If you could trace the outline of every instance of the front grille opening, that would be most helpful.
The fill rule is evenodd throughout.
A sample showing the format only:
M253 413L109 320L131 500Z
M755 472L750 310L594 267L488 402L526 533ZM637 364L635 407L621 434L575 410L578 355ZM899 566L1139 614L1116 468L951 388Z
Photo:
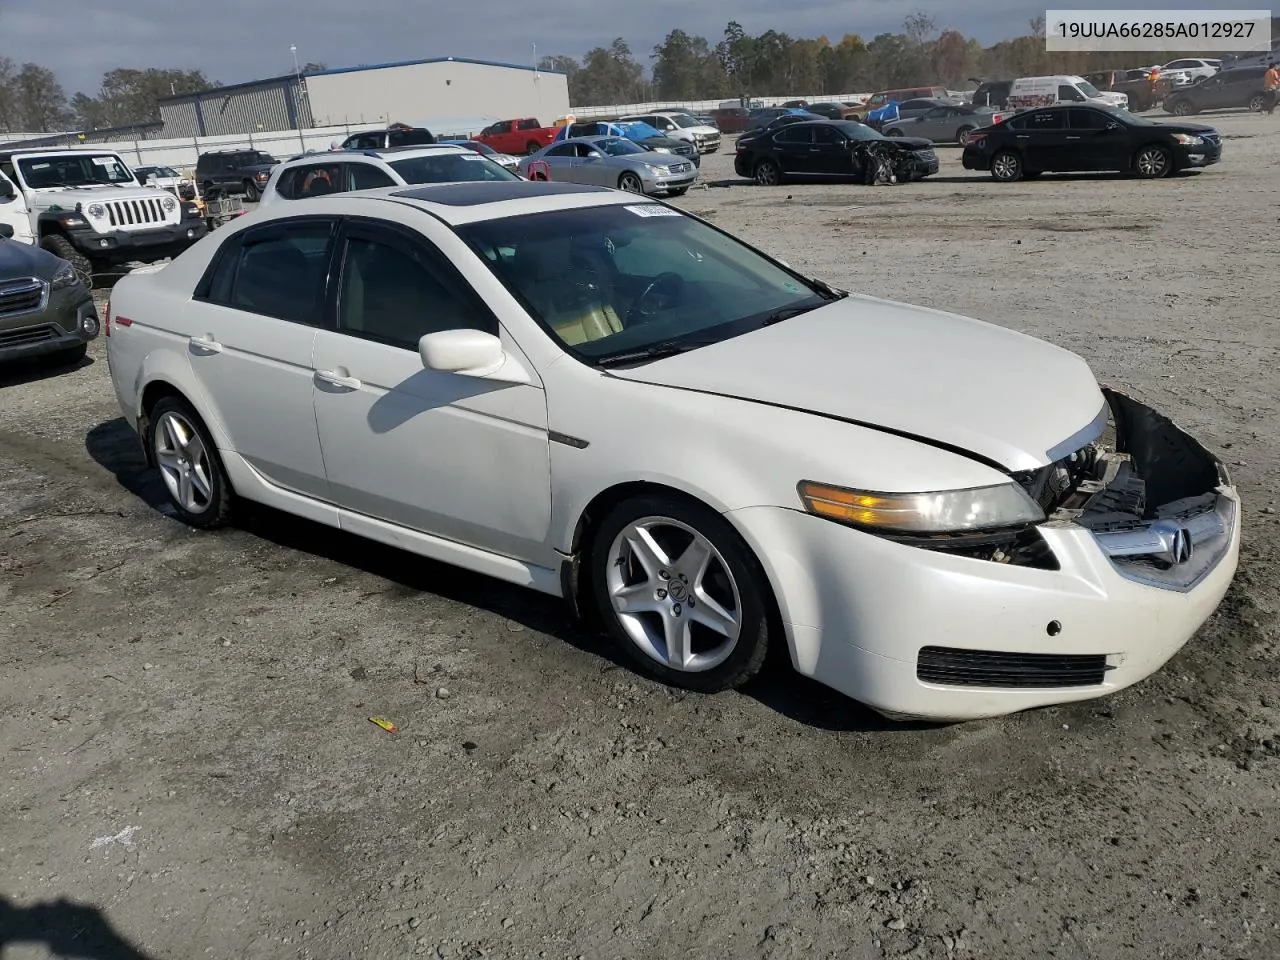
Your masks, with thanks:
M7 331L0 331L0 348L20 346L48 341L57 338L58 332L53 326L43 326Z
M1013 689L1017 688L1030 689L1085 687L1101 685L1107 672L1114 667L1106 663L1106 655L1074 655L1018 653L926 646L920 650L917 665L917 678L922 682L938 685Z
M44 290L42 282L33 279L0 283L0 315L16 314L28 312L38 308L42 299Z

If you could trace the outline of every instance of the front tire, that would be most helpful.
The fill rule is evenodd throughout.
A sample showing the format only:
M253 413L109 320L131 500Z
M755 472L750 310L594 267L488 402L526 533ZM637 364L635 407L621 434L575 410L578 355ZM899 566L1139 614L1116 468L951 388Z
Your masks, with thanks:
M688 193L689 187L682 187L669 190L667 194L671 197L678 197L683 196Z
M60 235L55 234L42 238L39 245L47 251L70 263L77 276L89 291L93 289L93 266L88 257L78 252L68 239Z
M1257 113L1263 111L1267 104L1267 99L1265 95L1261 94L1255 94L1249 99L1248 106L1249 111Z
M1013 151L1004 150L999 152L992 158L990 172L994 179L1001 182L1015 182L1023 177L1023 163L1020 155Z
M1167 148L1157 145L1149 145L1139 149L1134 159L1133 168L1137 176L1144 179L1158 179L1166 176L1172 171L1174 164L1172 155Z
M588 561L597 608L610 636L639 671L669 685L710 693L741 686L760 670L768 650L771 594L766 576L744 540L721 515L699 503L674 496L650 495L622 502L604 519L592 540Z
M903 136L903 132L901 129L894 127L896 128L891 128L887 131L886 131L885 135L889 137L897 137L899 138Z
M644 193L643 185L639 177L633 173L628 172L621 175L618 182L618 188L624 191L634 193Z
M170 501L182 521L196 528L212 529L230 524L233 512L234 495L212 439L202 420L185 400L170 395L158 401L149 412L146 439L151 460L160 473Z

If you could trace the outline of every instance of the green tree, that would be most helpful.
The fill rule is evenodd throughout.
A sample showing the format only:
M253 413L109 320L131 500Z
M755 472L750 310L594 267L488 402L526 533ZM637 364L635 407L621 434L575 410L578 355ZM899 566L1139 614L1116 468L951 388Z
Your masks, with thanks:
M731 21L726 25L721 41L716 45L715 53L727 78L730 89L740 98L751 96L755 91L754 87L756 66L756 42L737 21Z
M682 30L677 29L670 32L662 43L654 47L652 74L656 95L659 99L674 100L710 99L721 95L726 87L726 76L721 64L705 38L687 34Z
M635 60L629 46L623 38L616 38L608 48L596 48L588 52L583 60L581 68L571 82L570 99L572 103L584 106L595 105L632 103L641 99L645 88L643 67Z
M14 82L17 71L14 62L8 57L0 56L0 132L18 132L19 109Z
M61 132L71 125L72 119L65 91L52 71L40 65L28 62L24 64L10 82L16 104L17 124L24 132Z

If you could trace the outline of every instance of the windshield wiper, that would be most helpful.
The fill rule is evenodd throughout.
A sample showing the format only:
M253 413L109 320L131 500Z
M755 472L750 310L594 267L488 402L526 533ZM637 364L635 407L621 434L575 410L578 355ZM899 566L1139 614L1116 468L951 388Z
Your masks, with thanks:
M706 339L696 340L674 339L655 343L649 346L604 357L597 361L598 366L609 367L626 363L657 359L676 355L717 342L719 339Z
M809 305L784 307L766 316L761 322L761 327L766 327L810 311L816 309L818 305Z

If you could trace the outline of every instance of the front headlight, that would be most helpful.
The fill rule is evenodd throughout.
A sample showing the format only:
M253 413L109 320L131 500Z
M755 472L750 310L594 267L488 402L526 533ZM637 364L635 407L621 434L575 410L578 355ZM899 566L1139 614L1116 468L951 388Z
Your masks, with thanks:
M74 286L78 281L77 275L70 264L66 264L55 273L50 283L51 289L56 290L65 289Z
M100 203L93 203L88 206L86 211L89 217L93 219L101 219L106 215L106 211L104 205Z
M1204 143L1201 137L1189 134L1180 133L1176 133L1172 135L1176 143L1188 146L1198 146Z
M1022 487L1013 482L991 486L959 490L913 493L890 493L863 491L802 480L798 487L801 502L809 513L876 533L891 534L934 534L989 530L1026 525L1044 521L1044 512Z
M162 200L163 209L167 212L173 212L177 206L177 199L171 195L166 195Z
M671 148L659 146L651 148L653 152L665 154L671 154L672 152Z

